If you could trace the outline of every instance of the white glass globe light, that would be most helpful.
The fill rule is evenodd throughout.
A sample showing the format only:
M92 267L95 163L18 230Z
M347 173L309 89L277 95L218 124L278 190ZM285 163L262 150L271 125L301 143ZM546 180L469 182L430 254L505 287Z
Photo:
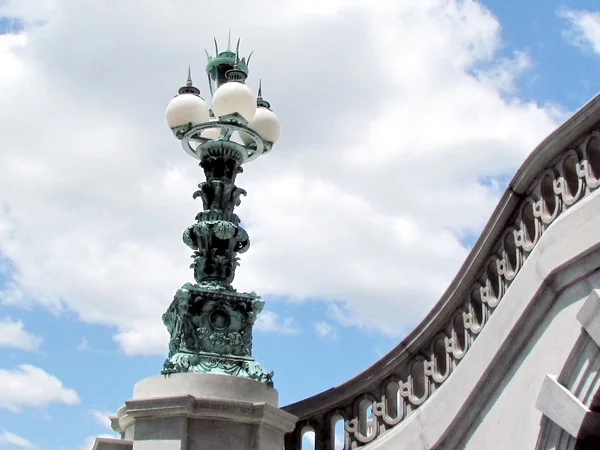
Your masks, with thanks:
M205 102L201 97L191 94L179 94L171 100L168 105L166 111L166 116L167 124L171 129L191 123L194 125L205 122L209 120L209 110Z
M256 97L252 89L243 83L231 81L220 86L213 95L212 102L212 109L216 117L221 117L235 113L239 114L248 121L252 119L257 109L256 101Z
M277 141L280 135L280 122L276 115L269 109L262 107L258 107L253 118L249 121L248 126L259 134L261 138L268 142L273 143ZM254 140L246 133L241 132L240 134L242 141L246 144L248 144Z
M216 128L208 128L201 132L201 137L207 139L214 140L220 137L221 133L221 129L218 127L214 127ZM218 120L216 119L210 119L209 123L210 122L215 122Z

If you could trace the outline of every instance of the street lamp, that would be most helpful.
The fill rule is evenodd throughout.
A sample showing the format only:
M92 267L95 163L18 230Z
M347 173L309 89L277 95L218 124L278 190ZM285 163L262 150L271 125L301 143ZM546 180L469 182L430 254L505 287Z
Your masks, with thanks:
M196 217L196 223L186 228L183 235L183 242L194 250L192 267L196 283L186 283L177 292L162 320L170 333L169 354L161 373L212 373L232 375L260 381L272 386L273 372L267 372L252 356L252 326L265 303L254 293L239 293L231 286L238 263L237 254L247 251L251 243L234 210L245 191L235 186L235 178L245 164L269 152L280 134L280 125L268 102L262 98L262 88L259 83L258 98L246 82L250 57L240 59L238 42L234 53L229 46L226 51L220 53L215 39L215 57L209 56L206 68L212 100L211 108L200 95L200 90L193 85L189 69L187 82L167 106L166 117L168 125L189 155L200 161L206 180L192 196L202 198L203 210Z

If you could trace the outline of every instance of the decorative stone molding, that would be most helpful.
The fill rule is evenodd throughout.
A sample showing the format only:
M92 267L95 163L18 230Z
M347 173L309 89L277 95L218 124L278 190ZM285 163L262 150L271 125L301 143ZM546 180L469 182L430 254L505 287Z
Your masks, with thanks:
M343 384L315 396L282 408L299 418L296 429L286 436L286 450L300 450L303 431L311 428L315 433L315 449L333 450L335 445L334 429L338 420L344 420L344 448L353 449L372 442L387 431L402 422L431 397L440 386L447 380L483 330L508 289L542 236L555 220L592 193L600 184L600 96L597 96L535 149L514 177L491 218L457 276L441 299L418 327L393 350L362 373Z
M577 315L578 320L586 331L599 347L600 345L600 297L598 291L594 290L590 295Z
M595 438L600 438L600 413L593 412L568 390L559 383L555 375L546 375L536 403L536 408L570 435L575 438L585 440Z
M576 315L583 328L580 336L559 376L546 375L535 406L544 416L536 450L580 449L597 448L600 441L600 416L599 409L600 393L598 389L600 382L600 343L597 339L600 321L600 298L598 289L592 291Z

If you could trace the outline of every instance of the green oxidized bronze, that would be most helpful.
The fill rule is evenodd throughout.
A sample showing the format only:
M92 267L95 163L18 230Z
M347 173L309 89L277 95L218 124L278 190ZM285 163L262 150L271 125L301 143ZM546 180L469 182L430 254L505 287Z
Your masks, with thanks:
M163 321L170 334L169 353L163 368L162 374L189 372L224 374L243 377L267 383L272 386L273 372L267 372L252 356L252 328L265 303L254 293L239 293L231 286L238 264L238 254L246 251L250 244L249 238L233 209L240 204L242 195L246 195L246 191L235 185L236 176L243 171L241 164L248 160L249 151L239 143L229 140L233 130L247 127L244 121L231 122L221 119L218 123L223 126L220 138L213 140L197 138L206 123L172 130L187 145L190 139L200 140L201 144L194 154L200 161L206 180L198 185L198 189L192 197L202 199L203 211L196 215L196 223L186 228L183 234L183 242L194 251L192 267L194 274L195 284L187 283L178 290L171 305L163 316ZM206 69L209 77L214 74L217 87L221 82L218 78L220 73L237 69L242 66L237 54L228 50L210 59ZM189 76L187 93L198 94L190 91L191 81ZM243 69L247 75L247 64L244 60ZM270 149L271 143L265 142L264 147Z
M247 58L239 58L239 50L240 40L238 39L235 53L230 48L230 36L227 48L224 52L219 52L218 45L216 39L214 40L215 48L215 57L211 56L206 52L208 62L206 66L206 72L208 76L209 88L212 95L219 86L227 81L227 72L235 67L242 72L244 77L247 77L249 72L248 66L252 55L252 52Z
M204 171L207 181L199 184L199 190L194 193L194 198L200 197L203 202L203 211L196 216L196 223L185 230L183 236L184 243L194 250L192 267L196 284L187 284L178 290L172 303L162 318L171 336L168 359L165 363L163 373L193 372L218 373L240 376L272 384L272 373L267 373L252 357L252 327L264 304L255 293L245 294L237 293L231 286L238 263L237 254L245 252L250 244L247 232L240 225L240 219L233 212L245 191L234 185L236 175L243 170L235 156L226 150L228 146L225 140L222 144L223 152L204 156L200 164Z

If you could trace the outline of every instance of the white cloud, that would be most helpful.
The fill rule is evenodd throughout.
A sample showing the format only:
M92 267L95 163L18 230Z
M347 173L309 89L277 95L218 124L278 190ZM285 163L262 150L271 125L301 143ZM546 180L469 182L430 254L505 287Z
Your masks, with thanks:
M87 436L85 440L83 445L80 448L80 450L90 450L92 449L96 439L96 436Z
M500 92L513 93L517 92L517 82L520 75L525 73L532 68L532 61L529 55L525 52L521 51L516 51L512 58L501 58L496 65L482 69L475 70L477 77L482 81L496 87Z
M2 34L0 37L0 59L3 63L3 69L0 73L0 83L13 82L17 79L23 69L23 65L14 51L24 47L26 42L26 38L24 35L8 34Z
M314 329L318 336L324 339L337 339L337 334L336 329L329 323L321 321L314 324Z
M343 450L344 448L344 444L345 434L343 426L343 421L342 424L339 428L339 430L337 426L335 432L335 441L334 450Z
M600 53L600 11L571 10L567 9L559 10L559 16L565 19L569 22L570 27L564 34L574 45L593 49L595 53Z
M276 314L270 311L263 311L258 317L254 327L255 331L270 333L268 332L284 334L296 334L300 333L300 330L292 317L287 317L282 319Z
M42 340L40 337L36 336L25 330L23 322L19 320L15 320L6 316L0 319L0 330L2 330L0 334L0 347L9 347L27 350L37 350L41 344Z
M113 340L118 343L126 355L144 355L161 354L166 353L165 349L168 345L169 335L167 330L160 322L158 313L155 321L148 319L137 324L133 320L130 325L130 329L127 331L120 332L113 337Z
M80 340L79 344L77 346L77 350L80 351L85 351L89 350L89 343L87 339L88 338L82 337Z
M192 278L188 266L190 252L179 240L182 230L191 223L200 205L189 198L203 176L193 161L185 155L164 125L163 108L183 81L189 61L204 94L202 46L210 46L212 35L225 37L230 27L242 36L242 52L254 49L250 84L263 78L263 91L282 121L283 137L271 154L249 165L237 183L250 193L238 210L252 238L252 249L243 255L234 286L241 291L255 291L265 298L318 299L331 303L339 321L400 337L422 318L448 284L467 253L457 235L478 233L499 199L499 189L481 184L479 179L513 172L537 143L555 126L555 110L518 99L518 79L529 66L528 55L521 52L511 60L498 59L500 24L481 4L470 1L439 0L339 1L324 10L321 2L277 2L239 3L234 17L229 9L183 0L177 4L122 0L107 10L102 2L56 0L39 9L37 0L10 1L0 12L46 25L28 27L25 38L5 42L0 54L0 67L8 66L20 76L0 78L0 131L2 138L0 176L0 236L0 251L15 264L14 283L2 293L2 301L18 305L39 304L52 310L74 310L83 321L118 327L114 338L126 353L167 353L166 334L160 320L177 288ZM264 312L257 329L273 319ZM197 16L211 17L198 28ZM269 10L269 23L263 21L263 10ZM142 11L144 20L130 21Z
M5 430L0 430L0 447L13 446L25 449L34 449L37 447L33 443L26 439L13 433L11 433Z
M109 417L115 414L104 410L100 410L94 409L89 411L90 414L101 427L108 430L112 430L111 423Z
M309 430L304 433L302 439L302 448L314 448L315 446L315 433L313 430Z
M22 364L16 369L10 370L0 369L0 408L6 408L14 412L19 412L24 407L36 407L40 408L48 406L51 403L61 403L69 405L79 404L80 400L75 390L64 387L61 381L54 376L49 374L40 368L26 364Z

